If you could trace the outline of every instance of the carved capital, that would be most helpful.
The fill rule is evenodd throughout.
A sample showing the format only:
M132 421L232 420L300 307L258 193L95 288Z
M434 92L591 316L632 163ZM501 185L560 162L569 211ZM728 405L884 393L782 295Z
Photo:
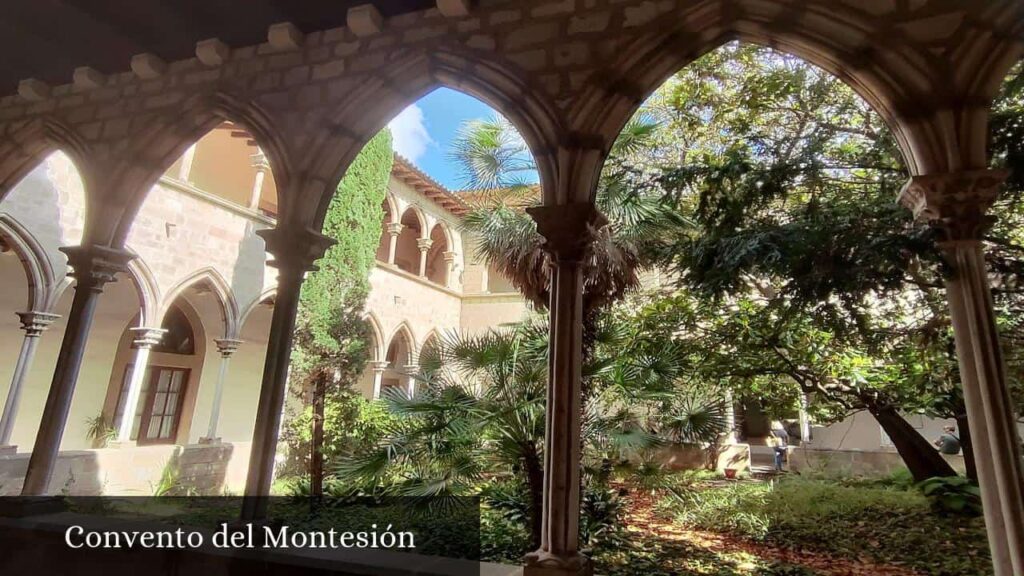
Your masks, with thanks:
M27 337L38 337L56 320L61 317L60 315L34 311L28 311L26 312L17 312L17 313Z
M167 330L158 328L148 327L134 327L129 329L133 335L133 347L146 349L151 348L158 344Z
M253 167L259 172L265 172L270 170L270 165L266 156L261 150L249 156Z
M90 289L97 292L101 291L106 283L114 281L118 273L127 272L127 265L136 255L124 249L119 249L95 245L90 246L71 246L58 248L67 255L68 265L71 269L68 275L76 279L77 286Z
M387 226L387 231L389 235L394 236L399 236L404 228L404 225L400 223L388 223Z
M585 202L560 205L532 207L525 210L536 221L538 233L545 238L544 249L549 252L556 261L577 262L581 260L594 237L594 232L607 224L607 220L593 204Z
M433 240L429 238L418 238L417 241L417 246L421 252L426 252L430 249L433 244Z
M943 242L980 240L992 223L994 219L985 213L997 198L1001 187L1008 175L1007 170L976 170L954 173L932 174L912 177L900 193L899 202L913 212L915 218L926 222L940 233Z
M326 250L336 242L332 239L307 228L284 228L280 227L260 230L255 233L264 239L267 252L274 257L268 264L279 269L281 273L300 274L317 269L314 262L323 256Z
M442 253L443 260L447 263L451 264L455 262L457 255L457 253L453 251L446 251Z
M226 338L216 339L214 341L222 357L229 358L238 348L243 342L242 340Z
M391 362L385 361L372 361L368 363L374 372L381 373L387 369Z

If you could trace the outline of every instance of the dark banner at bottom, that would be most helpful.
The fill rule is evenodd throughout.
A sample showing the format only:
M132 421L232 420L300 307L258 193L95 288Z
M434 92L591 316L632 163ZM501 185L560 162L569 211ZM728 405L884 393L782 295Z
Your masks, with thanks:
M121 497L0 498L0 574L55 575L143 574L147 576L184 575L315 575L319 574L477 576L481 573L479 499L462 497L414 498L363 498Z

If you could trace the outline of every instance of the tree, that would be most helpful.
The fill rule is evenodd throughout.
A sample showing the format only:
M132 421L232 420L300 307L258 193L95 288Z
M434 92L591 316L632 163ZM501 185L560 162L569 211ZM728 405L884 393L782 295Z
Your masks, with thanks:
M895 378L874 379L869 387L829 384L830 393L819 395L846 408L865 407L878 419L918 475L949 474L950 470L896 411L917 411L960 420L969 462L972 456L944 295L945 266L932 238L934 233L893 202L906 177L895 142L879 118L852 91L837 80L797 60L761 48L731 45L698 61L678 75L646 112L669 119L672 134L662 137L653 161L674 156L680 160L664 167L661 183L693 223L664 246L661 263L677 276L679 285L714 307L755 301L765 333L776 335L763 342L769 355L788 330L802 335L812 328L827 336L833 348L856 350ZM1014 230L1019 230L1020 216L1012 180L1008 196L995 210L1003 220L986 236L997 301L1006 310L1016 308L1019 297L1002 287L1018 287L1023 259ZM1014 123L996 117L996 147L1010 148ZM1009 161L1016 158L1012 152L1001 155Z
M473 121L460 128L450 155L462 169L465 180L470 187L481 188L482 198L464 219L463 226L477 238L477 248L487 263L496 267L532 302L542 308L547 306L549 281L548 258L542 247L544 241L523 208L540 204L539 189L528 183L535 166L526 145L506 120L498 118L490 121ZM659 194L650 194L649 184L627 164L630 156L642 147L657 125L643 117L638 117L628 125L613 147L600 180L596 200L597 206L608 219L608 224L598 229L583 266L585 316L591 318L594 311L618 300L640 286L638 272L650 264L649 241L679 223L673 208L663 203Z
M311 400L309 455L310 489L314 496L322 496L324 469L324 418L328 403L337 403L329 412L355 419L354 411L358 411L351 387L363 370L371 354L369 328L363 317L369 286L368 279L381 233L382 206L387 190L393 159L390 133L386 129L371 139L349 167L330 203L323 225L323 233L336 241L318 263L318 269L309 275L303 284L295 330L295 344L292 359L292 380L301 393L307 394ZM303 435L293 432L290 436L300 454Z

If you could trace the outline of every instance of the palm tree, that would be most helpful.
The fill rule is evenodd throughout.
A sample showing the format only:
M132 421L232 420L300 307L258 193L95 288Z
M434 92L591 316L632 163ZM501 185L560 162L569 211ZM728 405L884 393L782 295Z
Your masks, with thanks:
M497 478L517 478L526 486L526 514L534 544L539 545L543 499L543 452L548 331L545 323L527 322L471 336L451 333L441 335L436 346L427 347L421 355L418 392L413 396L401 389L389 389L384 396L390 411L400 417L384 442L340 465L335 474L347 483L390 494L431 499L434 503L453 497L479 494L480 487ZM667 354L655 359L642 355L622 354L628 334L619 324L603 320L595 325L595 355L584 367L584 381L594 392L588 404L582 433L589 470L651 450L663 443L654 410L641 409L672 394L673 380L679 372L682 355Z
M543 240L524 208L539 204L539 189L529 183L536 168L526 144L507 120L497 119L471 122L461 127L449 156L460 166L467 187L477 189L471 202L475 206L463 221L464 228L476 237L478 253L507 278L531 301L542 308L547 305L549 281L546 253L542 250ZM663 199L648 182L645 174L628 166L626 160L652 141L658 124L641 115L629 123L614 145L599 183L596 204L608 220L608 224L599 229L584 263L584 309L587 314L619 299L640 287L638 271L653 264L657 242L668 231L684 223L672 203Z

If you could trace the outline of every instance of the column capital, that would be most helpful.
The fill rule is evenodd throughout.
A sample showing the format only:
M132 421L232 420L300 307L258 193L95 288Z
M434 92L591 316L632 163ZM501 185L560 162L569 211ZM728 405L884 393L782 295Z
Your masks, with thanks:
M386 370L391 363L387 361L371 361L367 364L372 368L374 372L382 372Z
M243 342L241 339L222 338L220 339L215 339L214 341L222 357L227 358L231 356Z
M457 257L457 253L453 251L446 251L442 253L443 260L447 263L451 264L455 261Z
M607 224L607 220L594 204L587 202L579 202L559 205L530 207L525 210L536 223L539 234L545 238L544 249L559 261L580 261L592 240L596 230Z
M133 347L138 348L151 348L158 344L167 330L159 328L149 327L134 327L129 329L133 335Z
M388 223L386 226L388 234L392 236L399 236L404 228L404 225L400 223Z
M279 227L261 230L255 233L264 239L267 252L274 257L268 264L284 272L303 273L317 269L314 262L321 257L335 241L324 235L304 227Z
M270 169L270 164L264 152L259 151L249 156L253 167L256 171L265 172Z
M17 313L27 337L38 337L56 320L61 317L60 315L35 311L17 312Z
M1006 170L984 169L951 173L942 173L913 176L900 193L899 202L913 212L915 218L926 222L940 233L942 242L948 242L980 240L992 223L993 218L985 214L997 198L1002 184L1010 173Z
M69 276L75 278L78 286L87 287L96 291L101 291L106 283L114 281L116 274L128 271L127 264L137 256L129 250L96 245L89 246L69 246L58 248L67 255L68 264L71 269Z
M418 238L417 241L417 245L420 251L423 252L429 251L429 250L433 244L433 240L429 238Z

